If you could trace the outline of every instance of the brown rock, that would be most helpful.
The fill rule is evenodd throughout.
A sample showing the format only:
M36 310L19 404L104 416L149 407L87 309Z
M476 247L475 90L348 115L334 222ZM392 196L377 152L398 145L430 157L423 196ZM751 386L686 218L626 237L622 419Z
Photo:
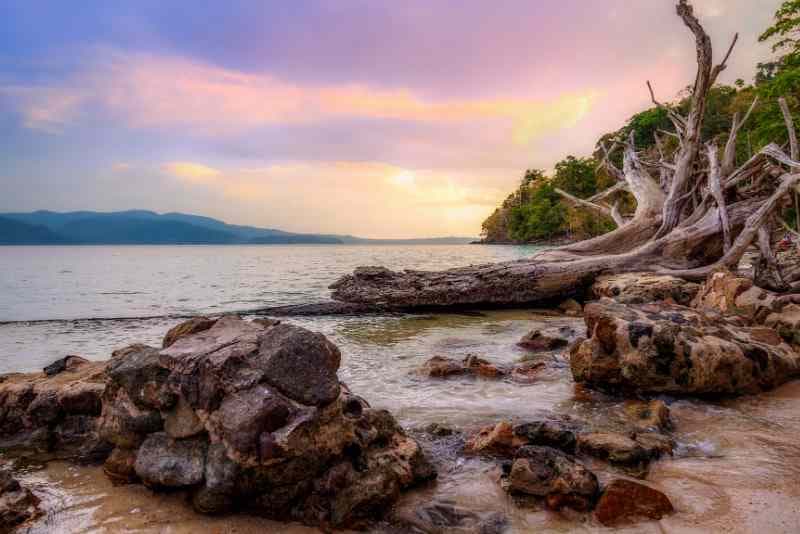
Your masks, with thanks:
M45 372L24 374L17 373L4 375L0 385L0 447L43 461L55 458L89 461L103 460L105 446L97 431L97 419L100 409L100 399L104 391L104 378L105 362L89 362L80 358L68 357L60 360L62 369L48 376Z
M743 326L740 320L719 315L710 310L700 311L682 306L665 304L625 305L607 299L586 305L585 318L590 338L572 348L570 362L574 381L606 389L618 389L642 393L663 393L693 395L754 393L772 388L800 374L800 355L785 343L774 344L774 335L767 340L762 327Z
M137 482L138 478L135 471L136 454L136 450L116 447L103 464L103 473L107 476L116 484L127 484Z
M625 412L629 419L637 430L645 431L650 430L669 430L672 426L669 409L663 401L659 400L652 400L648 402L642 401L627 401L625 404Z
M610 298L622 303L633 304L642 304L659 301L668 301L688 306L699 290L699 284L688 282L680 278L666 275L659 275L652 273L621 273L610 275L604 275L597 278L591 288L591 294L595 299Z
M628 465L634 465L649 461L651 457L648 453L639 443L625 435L611 432L593 432L579 435L577 439L577 450L579 454L585 454L603 459L613 463Z
M574 299L568 299L559 304L558 309L568 316L576 317L580 317L583 313L583 306Z
M613 526L637 518L645 518L653 520L657 520L668 514L673 513L674 509L668 497L659 491L639 483L622 479L616 479L606 487L600 497L595 510L595 515L599 522L606 526Z
M22 487L8 468L1 468L0 473L0 532L10 532L23 523L41 514L39 508L40 500L26 488Z
M517 448L525 444L525 441L514 435L514 427L510 421L501 421L495 425L483 428L474 436L468 440L465 446L465 453L472 454L503 455L508 456L513 455Z
M590 509L598 489L597 478L591 471L565 454L549 447L525 446L518 451L507 479L507 487L509 491L547 498L548 505L558 508L566 505L581 510Z
M163 339L162 348L168 348L180 338L210 329L216 323L216 319L212 319L205 317L195 317L177 325L169 330Z
M566 347L569 343L569 338L574 335L574 330L568 327L563 327L559 329L552 328L548 329L537 329L533 330L524 336L518 343L518 345L529 350L538 351L550 351L560 349Z
M478 376L486 378L496 378L508 375L510 371L506 367L494 364L486 360L473 355L469 355L462 360L458 360L439 356L435 356L424 363L417 371L420 375L433 378L443 378L466 375L473 376Z

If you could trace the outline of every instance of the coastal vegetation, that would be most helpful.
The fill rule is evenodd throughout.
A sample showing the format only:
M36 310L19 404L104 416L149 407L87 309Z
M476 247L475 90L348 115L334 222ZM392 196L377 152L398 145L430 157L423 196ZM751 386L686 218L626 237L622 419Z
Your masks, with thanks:
M522 243L555 240L581 240L606 233L618 226L612 214L615 204L623 219L633 213L635 205L631 194L621 189L610 196L603 197L597 206L579 202L585 200L595 201L594 196L611 186L616 180L603 163L606 156L605 150L616 140L629 139L649 172L660 173L659 163L673 156L679 147L679 136L670 114L689 115L692 108L694 87L688 85L673 102L658 103L630 117L618 130L604 134L598 139L594 153L582 158L570 155L556 164L552 176L541 170L526 170L518 188L482 223L482 240L487 243ZM707 90L704 103L705 111L699 130L698 147L713 140L725 146L732 137L735 162L741 164L773 142L782 147L790 141L780 98L782 97L795 123L800 110L800 42L796 37L800 27L800 2L786 1L776 14L774 24L762 33L760 40L773 43L776 59L756 65L751 84L739 79L733 85L713 84ZM782 216L795 230L798 226L796 203L783 209ZM619 150L609 155L611 162L620 169L623 164L623 152ZM732 132L730 127L737 115L748 119L740 124L737 132ZM558 189L569 195L559 194Z

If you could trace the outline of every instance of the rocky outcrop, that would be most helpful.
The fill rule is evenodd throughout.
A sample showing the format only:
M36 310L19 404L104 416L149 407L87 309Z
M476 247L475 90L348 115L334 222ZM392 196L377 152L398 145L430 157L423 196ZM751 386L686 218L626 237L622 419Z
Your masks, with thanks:
M668 497L661 492L637 482L623 479L615 479L605 487L597 503L595 515L599 522L606 526L614 526L638 518L645 518L653 520L657 520L675 511Z
M462 360L437 356L430 359L417 369L417 375L429 378L445 378L465 376L488 378L509 378L514 381L521 382L529 382L535 380L537 375L546 365L542 362L525 362L512 365L496 364L474 355L469 355Z
M559 509L565 506L580 510L591 509L598 490L598 479L592 472L569 456L553 448L541 446L526 446L518 449L505 481L506 488L509 492L544 497L549 508Z
M666 301L688 306L699 290L699 284L691 282L672 276L649 273L634 272L600 276L596 279L590 290L592 297L598 299L605 297L610 298L622 303L633 304L644 304L659 301Z
M682 306L666 304L627 305L605 299L585 306L585 319L590 338L573 347L570 361L572 373L576 382L599 388L651 393L699 395L744 394L770 389L800 374L800 355L782 340L775 330L761 326L744 326L741 319L723 316L710 310L697 310Z
M760 323L772 312L780 309L779 297L774 293L754 285L752 279L735 274L725 270L720 270L711 274L701 286L697 294L691 303L691 307L700 310L711 310L727 316L736 316L741 321Z
M105 362L90 362L77 356L67 356L50 365L41 373L9 374L0 377L0 449L40 460L55 459L70 459L82 461L103 460L110 448L100 437L97 431L97 419L101 411L101 397L105 388L104 378Z
M0 471L0 532L10 532L15 528L36 517L41 513L39 509L39 499L26 488L22 487L17 480L13 477L10 469L3 467Z
M374 409L339 382L337 374L341 356L337 348L323 336L292 325L269 322L248 322L236 317L223 317L208 328L177 336L164 350L138 344L114 353L109 365L100 426L103 435L117 446L103 468L116 481L139 480L153 489L188 489L195 508L202 513L220 513L242 508L275 519L291 519L318 525L357 527L381 515L404 489L436 475L417 442L407 435L388 412Z

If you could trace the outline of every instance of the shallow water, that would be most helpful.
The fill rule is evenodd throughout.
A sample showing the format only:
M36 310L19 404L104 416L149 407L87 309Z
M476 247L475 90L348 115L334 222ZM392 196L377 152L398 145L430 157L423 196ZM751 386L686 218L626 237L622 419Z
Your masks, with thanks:
M518 258L531 251L512 247L389 247L383 248L313 247L87 247L68 249L61 262L69 265L76 282L73 287L59 274L54 280L41 273L28 275L30 300L19 287L0 303L0 317L14 321L25 318L74 319L0 324L0 363L4 371L36 369L65 353L79 353L95 359L107 358L111 349L136 341L158 344L165 331L179 320L169 315L219 312L320 299L328 282L362 262L408 267L436 267ZM622 400L575 389L563 353L548 354L549 368L533 385L483 379L421 380L412 371L433 355L458 357L473 353L496 362L514 362L528 355L515 342L534 326L567 324L582 329L582 320L549 316L526 309L464 315L292 318L286 320L327 334L344 353L339 377L374 406L389 409L412 431L434 422L469 431L505 418L521 421L543 411L570 414L601 427L616 428L621 424ZM675 456L653 464L647 481L668 494L678 511L670 517L621 529L626 532L800 532L800 382L791 383L765 395L715 403L665 398L671 406L679 448ZM156 495L138 486L112 487L99 468L53 463L43 469L27 469L23 477L46 502L49 514L32 526L32 532L315 532L307 527L274 523L251 517L205 518L192 513L182 494ZM440 478L436 484L407 494L398 506L409 509L422 502L443 501L456 503L487 517L497 513L507 518L510 532L608 532L586 515L518 507L499 487L497 466L487 461L458 457L446 443L425 442L439 462ZM44 248L29 253L36 258L10 256L0 247L0 259L32 266L48 264ZM315 255L339 258L335 268L320 258L308 261L320 270L288 268ZM158 305L148 319L88 320L97 316L130 317L145 314L149 299ZM275 280L280 270L282 279L297 277L283 298ZM179 265L185 270L197 269L185 286L173 270ZM132 278L140 281L136 295L118 295ZM598 476L605 480L619 473L597 463ZM0 277L4 288L15 285L17 278L4 270ZM221 272L237 265L252 265L237 276ZM42 305L50 292L59 303L50 308ZM189 304L172 302L178 294L190 294ZM87 288L94 277L102 279L93 294ZM249 259L212 257L240 253ZM105 257L115 268L97 266ZM228 286L212 289L212 279ZM259 302L240 306L252 297Z

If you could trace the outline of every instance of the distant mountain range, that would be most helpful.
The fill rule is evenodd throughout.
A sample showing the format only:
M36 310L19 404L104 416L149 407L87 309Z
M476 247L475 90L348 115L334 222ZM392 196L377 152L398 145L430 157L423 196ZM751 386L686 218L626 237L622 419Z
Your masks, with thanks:
M118 212L98 212L88 211L66 212L39 211L24 213L0 213L0 245L98 244L461 244L471 242L472 238L447 237L424 239L369 239L346 235L304 234L287 232L280 230L228 224L219 220L202 216L178 213L160 214L144 210L130 210Z

